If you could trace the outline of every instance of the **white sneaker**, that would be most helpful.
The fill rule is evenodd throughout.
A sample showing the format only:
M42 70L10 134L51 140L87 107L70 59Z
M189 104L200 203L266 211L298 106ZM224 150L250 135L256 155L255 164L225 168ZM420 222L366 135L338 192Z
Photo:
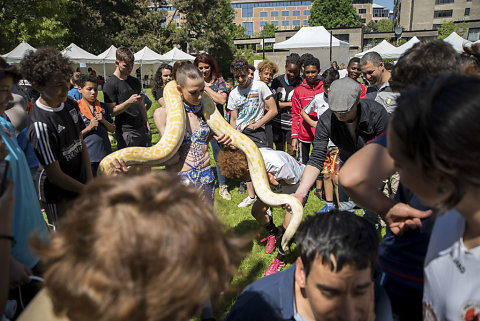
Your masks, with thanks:
M239 209L240 208L244 208L249 206L253 204L257 199L256 195L253 199L248 196L242 201L242 202L238 204Z

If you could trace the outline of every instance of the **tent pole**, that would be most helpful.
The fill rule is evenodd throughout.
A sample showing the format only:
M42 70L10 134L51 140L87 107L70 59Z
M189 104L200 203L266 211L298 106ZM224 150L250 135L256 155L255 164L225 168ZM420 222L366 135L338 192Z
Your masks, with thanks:
M330 60L330 64L332 61L332 40L333 34L332 36L333 31L331 29L330 34L330 45L329 50Z

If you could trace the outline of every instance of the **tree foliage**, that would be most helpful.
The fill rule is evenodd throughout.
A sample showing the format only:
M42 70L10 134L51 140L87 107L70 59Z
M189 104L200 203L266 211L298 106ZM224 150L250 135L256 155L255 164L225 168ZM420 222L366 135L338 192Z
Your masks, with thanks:
M371 20L368 24L364 25L363 28L364 32L376 32L378 31L378 27L375 21L373 20Z
M376 21L377 31L380 32L392 32L393 30L393 24L392 20L388 19L382 19L377 22Z
M452 32L455 32L461 36L464 37L467 30L467 24L465 23L459 23L455 24L453 21L443 22L442 24L438 30L438 38L440 39L444 39L448 37Z
M272 24L265 24L262 29L260 33L260 37L275 37L275 31L279 29L274 25Z
M309 21L309 25L314 26L322 25L326 28L355 27L358 27L362 25L361 20L352 4L352 0L315 0L311 8Z

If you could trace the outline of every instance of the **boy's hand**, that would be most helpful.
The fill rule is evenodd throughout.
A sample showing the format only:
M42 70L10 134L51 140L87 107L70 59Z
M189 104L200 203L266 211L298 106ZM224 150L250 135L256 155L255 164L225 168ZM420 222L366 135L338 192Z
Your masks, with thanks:
M127 101L128 104L137 104L141 102L143 100L144 96L142 95L136 94L132 94L134 95L131 95L129 99Z
M116 158L113 162L110 163L111 168L112 166L113 171L113 175L117 175L119 174L128 172L130 168L130 166L127 166L124 160Z
M220 136L215 136L214 134L214 137L217 141L218 143L226 146L230 146L232 141L230 137L224 134Z
M292 138L292 149L297 152L298 152L298 139L294 138Z
M95 129L97 128L99 123L97 119L95 118L90 120L90 124L89 125L90 129Z
M95 119L99 122L101 122L103 119L103 114L100 112L95 112Z

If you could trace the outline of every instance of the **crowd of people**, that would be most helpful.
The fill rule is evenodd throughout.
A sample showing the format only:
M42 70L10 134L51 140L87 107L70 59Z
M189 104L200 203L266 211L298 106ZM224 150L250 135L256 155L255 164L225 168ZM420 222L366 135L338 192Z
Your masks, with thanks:
M101 160L112 151L110 132L115 134L116 148L153 145L147 111L152 105L138 78L131 76L135 59L128 47L117 48L115 72L102 83L95 74L73 72L72 63L56 49L44 48L27 54L16 68L0 58L0 311L5 320L186 320L199 315L204 320L215 320L212 312L228 287L251 239L239 237L224 229L213 208L217 181L219 197L231 202L226 180L236 180L247 194L237 207L250 207L253 218L266 229L265 254L278 252L262 278L247 286L226 315L226 320L459 320L472 321L480 318L479 267L480 230L479 177L476 155L480 144L475 133L480 119L480 45L473 45L460 55L443 40L419 41L388 68L379 53L371 52L340 65L335 61L323 71L319 60L310 54L288 54L282 74L275 62L264 60L255 68L242 58L234 58L229 68L233 78L224 79L213 56L201 52L192 63L184 60L157 68L151 92L159 105L152 117L161 137L165 135L167 117L164 87L174 79L186 113L186 130L180 148L164 165L166 171L127 167L121 159L114 161L115 176L96 177ZM256 196L245 154L232 146L228 135L216 136L204 118L202 96L208 94L227 123L253 141L261 151L271 189L277 193L292 194L305 206L310 193L324 201L326 205L304 219L294 237L298 259L284 272L286 252L279 244L292 216L287 204L282 226L275 226L270 206ZM29 80L31 92L19 87L19 79ZM99 85L103 86L104 103L97 99ZM211 167L210 151L216 164L216 174ZM12 302L19 302L16 313ZM386 235L379 239L383 227Z

